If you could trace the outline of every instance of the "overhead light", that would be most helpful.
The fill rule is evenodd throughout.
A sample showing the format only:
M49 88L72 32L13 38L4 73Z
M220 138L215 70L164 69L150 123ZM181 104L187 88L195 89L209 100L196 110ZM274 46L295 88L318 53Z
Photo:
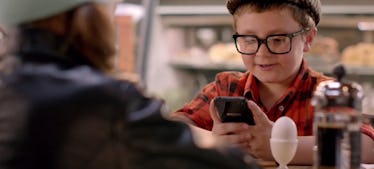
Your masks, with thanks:
M359 22L358 25L358 29L362 31L373 31L374 29L374 22Z
M144 8L140 5L127 3L120 3L116 5L115 15L118 16L128 15L133 17L134 21L137 22L143 17L145 12Z

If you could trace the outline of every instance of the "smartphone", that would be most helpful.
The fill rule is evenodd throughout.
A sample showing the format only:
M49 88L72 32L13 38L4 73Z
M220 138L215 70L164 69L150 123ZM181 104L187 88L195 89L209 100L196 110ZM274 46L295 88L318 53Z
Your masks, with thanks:
M235 96L219 96L214 99L214 103L217 111L220 117L222 122L242 122L246 123L250 125L255 125L255 121L254 121L252 112L250 110L247 105L247 100L245 97Z

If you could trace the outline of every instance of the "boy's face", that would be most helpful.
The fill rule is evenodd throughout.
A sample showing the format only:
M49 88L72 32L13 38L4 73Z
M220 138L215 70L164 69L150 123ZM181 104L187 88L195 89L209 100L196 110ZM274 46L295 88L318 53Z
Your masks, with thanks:
M292 43L290 52L285 54L274 54L269 51L265 44L261 45L258 50L257 53L249 55L242 54L242 59L247 69L251 72L263 83L282 83L289 84L294 78L296 76L301 64L304 51L309 50L310 44L315 34L309 32L296 36L291 39ZM264 39L270 35L279 34L288 34L300 31L302 28L298 22L292 17L292 11L288 8L281 9L274 9L259 13L248 11L236 17L236 32L240 35L254 35L261 39Z

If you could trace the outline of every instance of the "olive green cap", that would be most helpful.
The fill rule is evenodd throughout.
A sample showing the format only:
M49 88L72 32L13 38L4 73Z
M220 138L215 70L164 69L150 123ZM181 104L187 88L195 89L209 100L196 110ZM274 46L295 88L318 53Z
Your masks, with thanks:
M301 9L306 11L310 17L314 20L316 26L317 25L318 25L321 15L321 4L320 0L227 0L226 5L227 8L229 12L233 15L240 6L248 4L251 4L259 6L266 6L268 7L277 4L287 4L295 6Z
M84 3L91 2L105 3L114 2L118 2L118 0L0 0L0 25L5 28L18 25L19 24L46 18L63 12L67 11Z

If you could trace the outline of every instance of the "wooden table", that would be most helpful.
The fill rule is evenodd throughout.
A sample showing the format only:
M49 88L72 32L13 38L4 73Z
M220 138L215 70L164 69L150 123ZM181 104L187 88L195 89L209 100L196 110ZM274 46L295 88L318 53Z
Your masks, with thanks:
M297 166L291 165L286 167L288 167L288 169L311 169L314 167L310 166ZM277 166L272 166L274 167L263 167L263 169L277 169Z
M274 161L269 161L257 160L258 164L264 168L262 169L277 169L278 166L277 165ZM313 167L314 166L308 165L287 165L288 169L312 169Z

